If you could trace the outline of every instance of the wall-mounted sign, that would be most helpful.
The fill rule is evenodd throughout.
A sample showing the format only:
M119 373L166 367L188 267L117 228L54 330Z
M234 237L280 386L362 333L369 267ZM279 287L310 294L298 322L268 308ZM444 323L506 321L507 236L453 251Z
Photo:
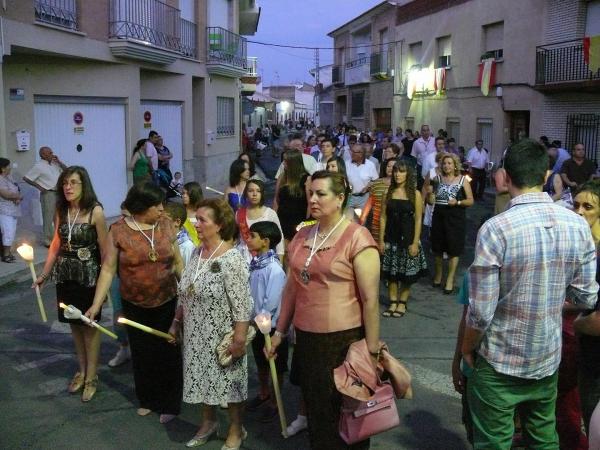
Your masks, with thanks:
M28 151L30 148L30 135L29 131L25 130L20 130L16 132L17 150L18 151Z
M12 100L17 101L21 101L25 99L25 92L24 88L10 88L9 91L9 99Z
M74 134L78 134L79 135L84 134L84 127L80 126L76 127L74 127Z
M83 122L83 114L80 112L78 111L73 114L73 120L76 125L81 125Z
M151 120L152 116L150 111L145 111L143 116L144 118L144 122L151 122Z

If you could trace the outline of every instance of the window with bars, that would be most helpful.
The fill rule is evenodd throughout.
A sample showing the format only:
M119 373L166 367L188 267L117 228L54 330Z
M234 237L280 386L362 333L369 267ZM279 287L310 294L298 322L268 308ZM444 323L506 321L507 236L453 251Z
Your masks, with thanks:
M217 136L231 136L235 134L235 107L234 98L226 97L217 97Z
M359 118L364 117L364 92L363 91L359 92L352 92L351 115L352 118Z

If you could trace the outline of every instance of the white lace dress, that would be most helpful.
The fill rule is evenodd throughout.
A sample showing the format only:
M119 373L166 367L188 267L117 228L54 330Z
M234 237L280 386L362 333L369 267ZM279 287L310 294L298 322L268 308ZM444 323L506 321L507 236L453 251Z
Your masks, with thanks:
M235 361L231 366L224 368L218 364L215 350L223 335L231 330L235 321L249 321L253 310L253 303L250 292L248 264L236 249L231 249L204 266L200 261L201 269L191 291L190 286L198 264L199 250L195 251L182 276L179 291L179 301L183 308L183 355L184 381L183 400L188 403L202 403L210 405L218 405L224 402L235 403L247 400L248 384L247 356Z

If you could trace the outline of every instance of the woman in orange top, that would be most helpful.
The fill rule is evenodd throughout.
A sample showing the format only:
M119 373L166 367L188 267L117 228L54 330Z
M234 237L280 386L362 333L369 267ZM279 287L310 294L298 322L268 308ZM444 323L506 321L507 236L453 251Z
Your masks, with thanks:
M311 447L318 449L341 449L347 447L340 437L337 426L342 395L335 389L332 370L343 362L347 349L352 343L365 337L375 365L379 347L379 256L377 245L367 229L346 219L343 213L350 191L342 174L318 171L313 174L309 192L310 211L318 224L302 228L288 246L289 262L288 280L282 296L282 306L276 332L272 340L274 354L293 319L296 332L295 364L308 414L308 425ZM368 448L369 442L365 442L351 448Z
M167 333L175 314L176 305L177 280L181 275L183 264L171 220L163 214L164 193L151 182L131 187L122 206L131 215L122 218L112 225L109 232L100 274L92 306L85 314L93 320L97 315L110 287L112 279L118 267L124 317ZM138 415L144 416L154 411L160 414L160 423L166 423L174 418L180 411L183 386L181 348L170 344L165 340L131 327L127 328L131 351L136 394L139 401Z

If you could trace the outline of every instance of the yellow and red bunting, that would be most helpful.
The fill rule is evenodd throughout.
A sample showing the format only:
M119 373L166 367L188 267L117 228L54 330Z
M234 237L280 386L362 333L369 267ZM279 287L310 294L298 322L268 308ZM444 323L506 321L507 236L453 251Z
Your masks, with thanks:
M484 96L488 96L490 88L496 83L495 78L496 63L494 58L489 58L484 60L479 64L478 83L481 87L481 91Z
M583 44L584 54L584 58L585 62L588 66L589 70L595 74L600 68L600 35L596 36L584 37Z

